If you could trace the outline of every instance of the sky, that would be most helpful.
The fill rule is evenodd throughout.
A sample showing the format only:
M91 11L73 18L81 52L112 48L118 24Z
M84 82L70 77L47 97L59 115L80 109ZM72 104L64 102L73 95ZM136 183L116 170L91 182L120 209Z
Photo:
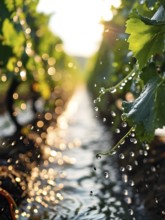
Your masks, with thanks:
M101 41L102 37L103 27L100 22L102 18L105 20L109 20L112 18L112 14L110 10L110 6L113 2L118 7L120 0L40 0L38 7L38 11L41 11L45 13L53 13L53 14L50 20L50 27L52 31L56 34L63 40L64 44L64 48L67 53L74 56L80 56L89 57L94 54L97 50Z

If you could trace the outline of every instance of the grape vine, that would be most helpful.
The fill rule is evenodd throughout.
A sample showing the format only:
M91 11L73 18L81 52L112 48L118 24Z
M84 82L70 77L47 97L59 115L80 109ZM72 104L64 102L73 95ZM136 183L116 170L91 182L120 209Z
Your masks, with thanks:
M119 124L121 119L113 118L108 112L116 111L122 115L122 120L127 122L130 128L130 129L135 128L137 138L142 142L151 142L154 138L156 128L163 128L165 125L165 111L163 110L165 106L164 96L165 96L165 44L165 6L164 1L150 1L146 0L142 1L137 0L129 2L123 0L120 7L117 9L113 8L114 14L112 21L104 23L105 29L101 46L96 58L96 63L93 69L89 81L89 87L95 97L97 97L94 102L97 107L97 109L107 123L113 121L114 130ZM120 140L106 155L113 153L120 144ZM112 31L115 30L121 30L126 23L126 31ZM99 81L102 76L105 80ZM121 140L129 135L126 134ZM101 88L98 93L99 86ZM96 85L93 88L92 84Z

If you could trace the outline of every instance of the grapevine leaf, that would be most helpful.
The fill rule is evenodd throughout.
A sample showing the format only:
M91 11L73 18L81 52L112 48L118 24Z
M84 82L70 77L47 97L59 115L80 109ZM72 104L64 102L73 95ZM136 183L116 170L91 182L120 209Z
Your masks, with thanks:
M10 19L5 19L5 21L4 21L2 30L4 38L3 44L6 45L13 47L13 52L18 56L20 56L22 52L23 49L22 46L23 45L25 40L24 36L22 32L17 32L14 28L13 24L8 20Z
M163 84L159 87L158 88L156 96L157 103L156 107L157 115L158 116L156 120L156 126L157 128L161 127L160 128L164 126L165 124L165 110L164 112L165 106L165 81L164 84Z
M152 19L152 20L156 20L157 22L161 22L165 21L165 9L163 5L161 5L153 16Z
M131 102L123 102L124 113L123 116L128 122L130 126L132 126L136 125L136 131L138 138L139 136L142 141L150 141L153 139L155 130L157 128L161 128L164 124L165 126L165 111L161 110L164 109L165 105L164 99L165 95L165 80L161 78L157 75L153 77L147 82L145 87L141 94L135 101Z
M129 48L137 59L138 60L139 68L142 69L145 65L149 58L153 55L157 53L162 53L164 50L165 44L164 46L165 28L165 22L163 21L159 21L151 20L147 18L145 18L139 15L134 11L131 15L129 21L128 19L127 24L126 33L130 34L128 41L129 43Z
M15 10L17 7L21 7L23 2L22 0L14 0L16 1L10 0L5 0L5 3L7 8L10 12Z
M149 63L149 65L143 68L143 71L141 72L140 77L143 81L144 85L147 84L150 79L155 77L157 73L156 68L156 67L155 63L151 63L153 62Z
M139 15L139 16L144 23L148 25L165 25L165 10L163 6L160 6L156 12L150 20L149 18Z

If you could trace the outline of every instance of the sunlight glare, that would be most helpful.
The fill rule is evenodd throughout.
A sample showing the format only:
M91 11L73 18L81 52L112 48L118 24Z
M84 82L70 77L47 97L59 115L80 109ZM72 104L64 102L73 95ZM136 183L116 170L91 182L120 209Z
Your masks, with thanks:
M111 20L113 15L110 9L111 5L116 6L114 7L119 7L120 3L120 0L53 0L55 1L49 0L40 0L39 7L38 5L38 10L47 13L55 13L51 18L50 23L50 27L54 33L61 37L64 43L64 48L66 52L72 55L83 56L91 56L97 50L102 37L103 27L100 23L101 20Z

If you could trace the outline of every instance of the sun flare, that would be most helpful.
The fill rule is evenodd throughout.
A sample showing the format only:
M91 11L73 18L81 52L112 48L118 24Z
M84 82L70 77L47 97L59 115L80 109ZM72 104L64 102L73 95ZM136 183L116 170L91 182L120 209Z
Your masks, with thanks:
M67 52L72 55L90 56L97 50L102 37L103 27L100 23L101 19L108 20L112 19L112 13L110 9L111 5L118 7L120 4L120 0L53 0L55 1L49 0L40 0L39 7L38 5L38 10L47 13L54 13L50 21L50 27L55 34L59 35L62 39L64 43L64 47Z

